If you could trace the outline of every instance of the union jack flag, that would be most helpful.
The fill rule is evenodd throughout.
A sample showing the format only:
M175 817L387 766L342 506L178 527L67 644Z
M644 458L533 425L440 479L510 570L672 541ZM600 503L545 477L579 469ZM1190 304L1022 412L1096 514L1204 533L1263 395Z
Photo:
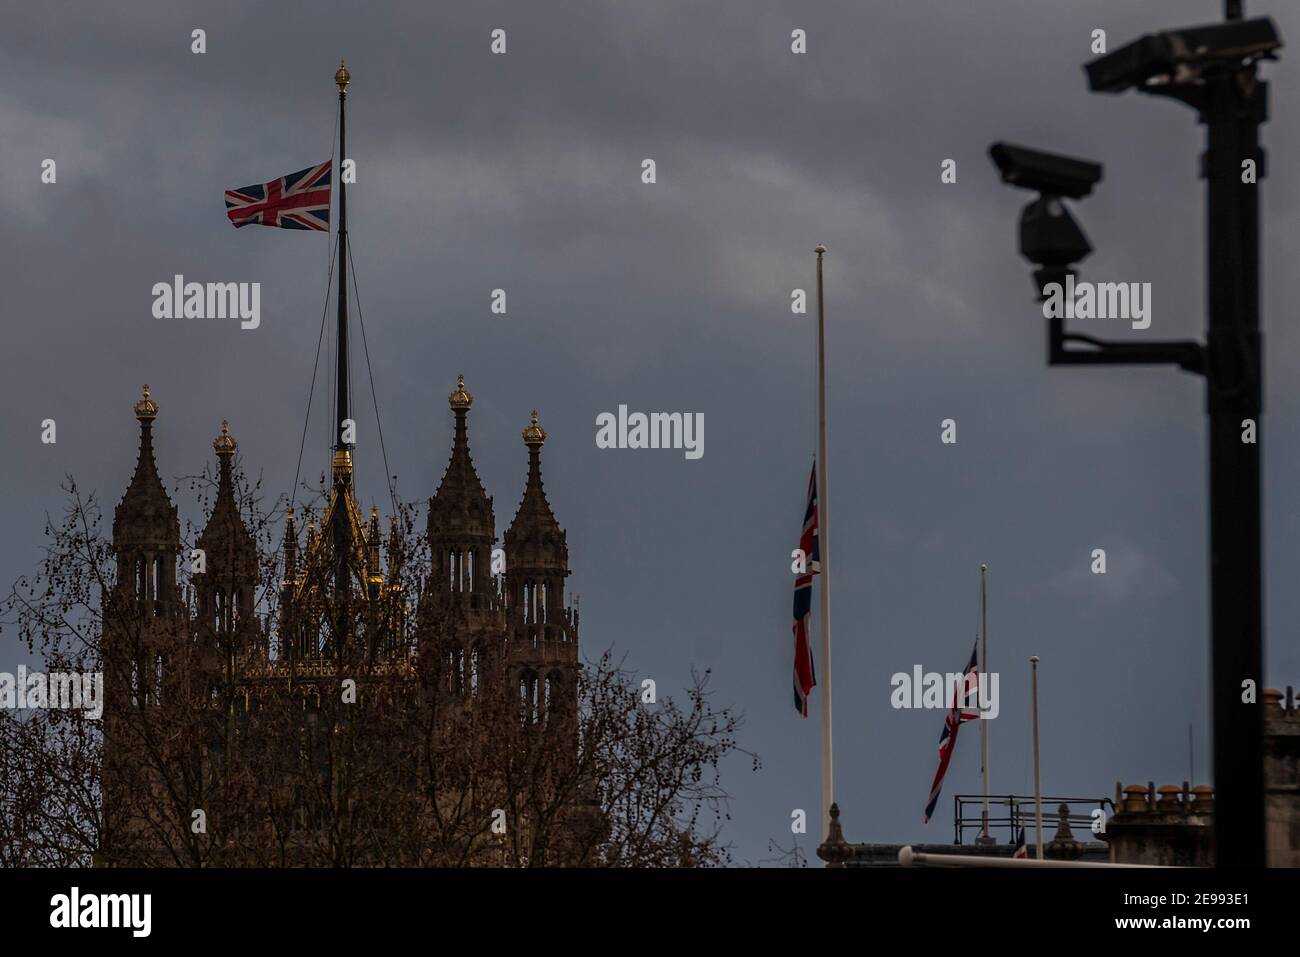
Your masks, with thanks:
M1014 859L1028 859L1026 833L1024 827L1020 827L1016 847L1013 856Z
M284 176L265 184L257 184L226 191L225 196L228 217L236 228L252 224L292 229L329 231L332 160Z
M793 607L795 651L793 691L795 707L805 719L808 715L808 696L816 683L808 630L811 614L812 580L820 571L816 466L814 462L809 482L808 499L799 547L804 554L806 564L804 573L795 579Z
M954 689L952 704L946 715L944 725L939 742L939 765L934 778L924 814L923 823L928 823L939 798L943 781L953 752L961 723L981 717L978 708L965 707L973 699L978 702L978 676L977 663L978 637L968 664L963 673L962 686Z

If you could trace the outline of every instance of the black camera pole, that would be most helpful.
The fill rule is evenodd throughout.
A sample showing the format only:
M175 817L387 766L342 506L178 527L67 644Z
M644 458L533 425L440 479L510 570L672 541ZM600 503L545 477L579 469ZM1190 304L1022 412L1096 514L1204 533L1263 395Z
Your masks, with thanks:
M1259 326L1259 187L1252 181L1264 177L1264 157L1258 141L1258 127L1267 119L1267 87L1250 67L1222 71L1203 88L1196 106L1209 133L1200 173L1207 181L1208 334L1205 347L1209 446L1213 754L1216 795L1216 861L1220 867L1264 867L1266 859L1262 700L1261 430L1263 349ZM1242 701L1247 680L1256 689L1250 704ZM1256 174L1243 183L1245 161L1252 161Z
M1207 128L1207 148L1201 159L1201 175L1207 182L1207 282L1208 330L1205 342L1109 342L1066 332L1062 318L1049 321L1049 364L1115 364L1168 363L1205 376L1209 426L1210 606L1216 862L1219 867L1264 867L1266 860L1262 695L1261 471L1260 466L1263 350L1259 326L1259 213L1257 180L1265 175L1264 153L1259 144L1258 128L1267 118L1267 84L1258 79L1255 61L1206 66L1193 81L1140 86L1144 92L1178 99L1194 107ZM1242 17L1241 0L1227 0L1226 12L1229 20ZM1068 342L1084 343L1086 349L1066 350Z

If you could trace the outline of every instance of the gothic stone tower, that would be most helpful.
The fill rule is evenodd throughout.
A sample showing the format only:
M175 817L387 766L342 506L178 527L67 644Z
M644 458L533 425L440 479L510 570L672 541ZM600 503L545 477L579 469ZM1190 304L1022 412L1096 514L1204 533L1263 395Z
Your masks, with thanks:
M140 444L136 468L127 490L115 511L113 527L113 548L117 565L115 596L128 600L139 626L141 649L164 655L172 635L171 620L180 613L181 604L176 582L176 565L180 541L178 514L161 482L154 457L152 431L158 408L147 385L133 410L140 424ZM137 674L140 687L147 692L149 683Z
M204 568L194 576L200 641L205 650L215 653L225 674L232 673L234 656L250 651L262 641L254 613L255 595L258 582L258 557L256 545L241 516L235 497L232 463L237 444L224 420L221 432L212 444L218 459L218 493L209 521L197 541Z
M430 576L421 600L420 652L427 668L432 667L444 689L454 695L476 695L482 678L500 654L505 627L504 607L491 573L492 552L496 537L493 501L484 491L470 455L467 419L474 400L460 375L456 389L447 398L455 419L452 453L439 487L429 502L427 535L431 556Z
M133 410L140 424L140 445L136 468L125 495L115 510L112 547L116 562L116 580L105 604L104 645L108 701L121 707L156 700L162 693L164 664L184 639L184 610L176 580L176 565L180 544L178 513L161 483L154 457L152 428L159 409L147 386Z
M133 411L140 424L140 442L136 468L127 489L114 514L112 548L116 565L115 580L102 597L103 612L101 654L105 685L103 787L106 855L110 860L116 846L129 841L136 822L128 807L128 798L139 789L131 753L140 744L135 714L158 703L175 691L172 666L185 652L188 619L176 581L176 564L181 540L177 509L171 502L158 474L153 447L153 425L159 410L146 385Z
M564 582L570 573L566 534L557 522L542 485L540 454L546 438L535 409L522 435L529 456L528 475L523 497L504 539L507 567L505 579L510 635L510 675L518 693L525 720L540 723L546 722L550 713L573 699L577 676L578 615L576 606L565 607Z
M193 553L182 553L178 515L157 472L152 431L159 407L147 390L134 408L140 429L140 452L133 477L115 513L112 546L117 574L104 593L105 751L103 779L107 841L101 861L169 863L169 847L184 842L192 809L201 806L236 749L264 747L250 718L260 694L280 689L301 696L303 728L309 731L325 700L337 699L340 678L360 674L381 701L401 701L410 713L390 727L419 733L430 726L417 710L433 703L415 678L433 678L424 688L461 713L511 725L544 732L563 763L577 756L578 613L566 605L564 587L570 571L567 541L542 488L540 453L546 437L535 412L522 437L529 454L524 495L504 539L505 573L494 576L495 513L470 457L468 415L474 401L461 377L448 400L455 421L450 459L437 492L429 499L427 573L411 580L420 587L413 628L408 628L402 571L406 549L395 519L383 564L377 512L362 520L351 485L351 449L333 450L334 482L318 528L310 511L305 546L301 550L292 512L286 521L278 622L262 621L257 591L264 577L256 541L241 514L234 474L235 440L226 422L213 444L218 466L216 498ZM178 585L178 562L186 560L193 588L183 595ZM160 729L171 750L153 748ZM175 794L175 781L184 782L186 794ZM489 732L483 747L499 741Z

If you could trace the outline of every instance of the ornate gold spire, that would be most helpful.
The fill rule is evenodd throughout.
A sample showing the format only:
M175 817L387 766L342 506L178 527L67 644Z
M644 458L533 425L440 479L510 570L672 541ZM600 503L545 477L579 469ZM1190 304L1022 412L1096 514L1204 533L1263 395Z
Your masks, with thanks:
M476 472L469 449L468 432L468 414L474 398L465 388L464 375L458 376L457 389L447 397L454 419L454 433L450 458L438 488L430 502L427 527L432 541L438 543L438 548L454 546L462 548L473 542L489 549L496 536L491 497L487 496Z
M142 390L142 397L132 406L139 423L139 451L134 472L125 494L114 512L113 533L113 547L121 557L128 548L140 548L150 555L173 554L179 546L179 526L176 507L172 504L158 473L152 442L152 425L159 409L146 384Z
M458 381L457 390L449 395L448 399L449 405L453 410L462 409L469 409L473 401L473 396L465 390L464 374L458 376Z
M133 408L136 416L141 422L151 421L157 416L159 408L156 402L151 398L149 386L145 384L142 391L142 398L134 404Z
M351 475L352 469L352 458L349 450L345 449L338 449L333 453L332 460L332 464L333 474L337 477L347 476Z
M233 436L229 431L228 425L228 421L223 419L221 433L214 439L213 444L214 450L218 456L228 456L233 454L236 449L237 444Z
M541 470L541 449L547 434L538 421L538 412L533 410L530 423L522 432L523 440L528 449L528 476L522 500L504 537L506 554L510 556L510 565L517 572L524 571L568 575L567 546L564 533L558 524L544 492Z
M347 68L344 60L341 60L340 66L336 72L334 78L340 93L346 96L347 88L351 79L351 75Z
M545 430L541 428L538 422L538 414L537 410L533 410L531 416L531 422L522 432L524 444L530 447L539 447L543 445L546 438L546 434Z

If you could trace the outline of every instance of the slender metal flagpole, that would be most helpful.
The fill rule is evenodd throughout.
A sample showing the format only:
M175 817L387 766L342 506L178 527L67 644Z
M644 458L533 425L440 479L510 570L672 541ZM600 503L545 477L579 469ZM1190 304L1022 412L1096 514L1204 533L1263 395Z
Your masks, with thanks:
M1036 828L1037 832L1036 843L1036 857L1039 861L1044 859L1040 762L1038 706L1038 680L1037 669L1039 658L1035 655L1030 658L1032 670L1032 713L1033 737Z
M985 845L995 843L988 829L990 811L989 806L989 760L988 721L983 717L988 704L983 695L977 695L977 699L980 716L983 794L982 829L977 843ZM981 615L981 649L979 675L985 688L991 687L991 680L988 676L987 637L987 595L986 584L987 564L981 564L981 597L980 601Z
M334 430L333 482L339 501L334 513L332 535L335 559L335 586L337 594L344 595L349 591L351 579L348 561L351 545L351 528L341 494L346 484L351 482L351 463L350 446L344 439L343 424L350 416L349 412L347 242L346 190L343 181L343 165L346 160L346 97L351 75L342 60L335 76L339 99L339 153L336 166L339 220L337 239L338 272L336 386L337 403ZM341 620L339 635L345 632Z
M828 484L826 414L824 313L823 290L823 257L827 247L819 244L815 249L817 257L818 347L818 417L819 421L818 486L818 542L820 566L820 622L821 632L820 653L822 664L822 794L823 836L828 834L830 827L830 807L833 802L832 723L832 688L828 518Z
M335 429L335 450L345 450L347 446L342 439L342 422L349 417L348 333L347 238L347 218L346 193L343 181L343 165L346 160L346 104L347 88L352 76L342 61L335 75L339 99L339 155L335 170L338 195L339 224L337 232L339 273L337 319L338 352L337 357L337 403Z

